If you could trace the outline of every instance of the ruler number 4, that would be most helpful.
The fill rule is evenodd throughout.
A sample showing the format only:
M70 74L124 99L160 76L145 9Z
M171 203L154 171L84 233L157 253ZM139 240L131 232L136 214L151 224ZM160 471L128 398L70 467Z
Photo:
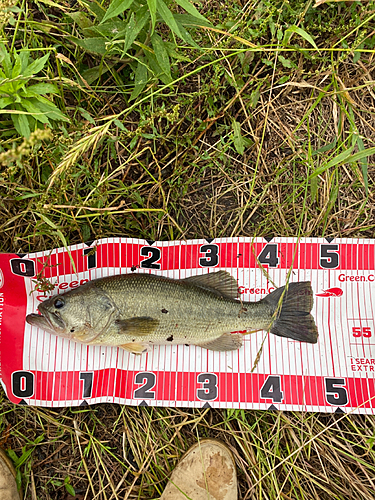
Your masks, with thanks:
M281 390L281 380L280 376L275 376L270 375L267 378L262 387L260 391L260 395L261 399L271 399L273 402L280 403L283 401L283 393Z

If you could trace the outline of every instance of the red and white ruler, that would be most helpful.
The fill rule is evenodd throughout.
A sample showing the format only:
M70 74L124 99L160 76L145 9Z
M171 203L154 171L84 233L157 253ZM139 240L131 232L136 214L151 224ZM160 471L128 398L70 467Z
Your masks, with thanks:
M375 240L358 239L276 238L228 238L201 240L162 242L121 238L108 238L85 244L30 254L0 254L0 372L2 383L10 400L18 404L58 407L110 402L133 405L295 410L325 412L349 412L375 414ZM62 293L92 279L129 272L153 273L178 279L219 269L227 270L237 279L241 296L246 301L258 301L277 286L284 285L291 268L290 281L311 281L314 294L314 307L312 311L319 331L318 344L311 345L269 335L263 346L258 364L254 365L266 333L258 332L244 337L244 345L239 351L215 352L193 346L154 346L151 351L138 356L118 348L82 345L47 333L25 323L26 314L36 312L38 304L46 298L42 292L35 291L35 280L40 272L56 286L51 294Z

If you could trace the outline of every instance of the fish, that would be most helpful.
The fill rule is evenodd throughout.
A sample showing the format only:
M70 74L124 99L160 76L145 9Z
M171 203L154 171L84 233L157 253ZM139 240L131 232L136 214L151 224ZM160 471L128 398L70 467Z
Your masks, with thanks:
M281 337L314 344L318 338L318 331L311 312L313 305L313 294L310 282L292 282L276 289L257 302L244 302L238 298L238 282L228 271L221 270L182 279L174 279L153 274L140 273L122 274L93 280L65 293L53 296L42 302L38 307L39 312L27 315L26 322L47 332L84 344L120 347L132 353L139 354L152 345L193 345L215 351L232 351L241 348L243 341L243 332L249 333L264 330Z

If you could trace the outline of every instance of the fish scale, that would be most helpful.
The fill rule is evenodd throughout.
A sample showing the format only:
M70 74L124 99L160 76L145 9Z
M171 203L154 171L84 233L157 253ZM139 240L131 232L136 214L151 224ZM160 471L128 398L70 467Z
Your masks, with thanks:
M310 282L296 282L277 289L258 302L242 302L237 299L238 289L237 281L226 271L218 271L179 280L148 274L136 273L113 276L94 280L66 293L51 297L39 305L39 313L26 316L28 323L50 332L85 344L117 346L132 352L141 353L148 345L194 344L211 350L224 351L234 350L242 347L242 334L229 334L235 331L246 331L267 330L276 335L314 344L317 340L318 334L314 320L310 312L313 305L313 295Z
M266 328L272 323L272 314L269 306L264 303L241 303L184 281L172 280L153 275L129 275L119 280L98 281L95 286L104 291L119 309L122 319L137 317L150 317L159 321L158 325L151 335L146 335L142 341L157 344L205 343L214 340L225 333L240 330L256 330ZM119 345L120 339L124 343L140 340L131 335L118 332L118 328L114 325L112 329L98 338L94 343L101 343L104 339L114 345Z

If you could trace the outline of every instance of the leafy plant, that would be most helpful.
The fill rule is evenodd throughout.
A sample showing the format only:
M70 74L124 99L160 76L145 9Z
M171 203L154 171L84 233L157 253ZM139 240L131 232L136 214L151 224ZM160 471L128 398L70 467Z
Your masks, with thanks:
M4 109L10 116L16 130L23 137L28 138L31 132L41 125L47 125L51 127L51 121L69 121L68 117L54 104L46 96L46 94L56 94L58 90L55 84L44 82L30 84L34 78L44 67L49 57L49 53L40 58L35 60L31 59L29 50L14 51L10 54L3 43L0 43L0 109Z
M71 37L71 41L91 53L99 55L104 58L129 64L133 74L132 91L130 99L135 100L147 84L150 78L168 84L173 81L171 60L189 60L178 51L176 37L188 45L200 49L185 27L210 26L210 24L188 0L176 0L177 4L185 10L187 14L177 14L172 12L169 7L169 2L162 0L112 0L107 10L97 3L84 0L90 16L82 12L73 12L69 14L79 27L83 38ZM89 84L96 80L104 70L101 65L95 68L91 68L82 74ZM167 26L173 34L167 42L163 25ZM163 37L158 31L163 31Z

